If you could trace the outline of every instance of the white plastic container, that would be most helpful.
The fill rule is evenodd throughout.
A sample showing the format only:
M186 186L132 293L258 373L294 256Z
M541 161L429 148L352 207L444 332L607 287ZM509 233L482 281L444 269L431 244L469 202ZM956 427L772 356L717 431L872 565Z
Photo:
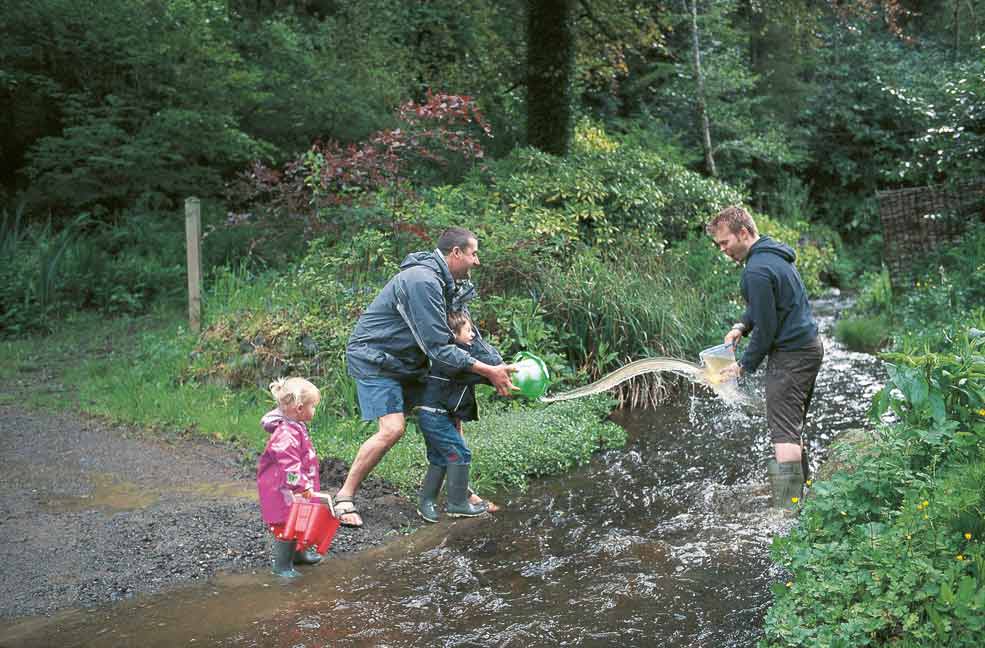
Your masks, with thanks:
M729 385L737 388L737 379L733 378L728 380L723 380L720 375L721 370L722 370L735 362L734 345L730 344L722 344L705 349L699 353L701 365L705 370L705 380L713 386L720 386Z

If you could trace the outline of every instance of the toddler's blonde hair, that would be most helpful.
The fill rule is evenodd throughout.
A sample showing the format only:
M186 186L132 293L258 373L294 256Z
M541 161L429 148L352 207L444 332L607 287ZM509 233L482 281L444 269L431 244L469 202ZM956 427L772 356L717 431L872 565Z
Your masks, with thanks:
M320 401L320 391L315 385L305 379L298 377L278 378L269 385L269 390L280 408L294 404L301 405Z

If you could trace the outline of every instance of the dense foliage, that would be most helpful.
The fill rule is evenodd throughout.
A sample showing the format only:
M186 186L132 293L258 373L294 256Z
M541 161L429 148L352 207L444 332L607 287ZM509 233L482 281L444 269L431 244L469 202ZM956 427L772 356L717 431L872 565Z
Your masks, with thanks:
M816 485L801 514L801 522L788 536L774 541L773 555L793 574L787 583L774 585L776 600L767 617L767 646L855 646L874 645L977 646L985 629L985 499L981 488L985 473L985 334L957 333L949 354L891 353L890 380L875 399L872 415L879 419L891 410L895 423L883 426L874 440L841 449L841 469Z
M958 244L928 256L917 275L924 277L908 292L893 295L886 272L867 275L849 328L837 331L850 342L859 343L856 331L864 329L893 345L882 356L889 364L889 380L873 401L872 416L882 423L873 437L848 439L836 452L825 478L820 477L801 513L801 524L787 537L774 542L774 557L792 572L788 583L774 586L776 601L767 618L767 646L850 646L873 645L976 646L985 628L985 500L981 486L985 477L985 277L985 227L977 226Z
M427 248L432 242L417 232L433 232L463 221L479 234L482 266L474 273L483 297L473 306L481 327L506 355L525 348L545 354L555 374L576 378L584 374L594 379L628 360L657 355L691 356L714 340L740 310L736 293L737 267L719 254L700 231L705 215L742 198L722 182L705 179L632 143L618 144L597 127L585 122L576 133L572 154L562 159L526 148L478 170L457 186L421 187L416 194L379 193L371 208L376 217L352 223L349 207L321 208L323 235L312 243L296 268L282 277L276 286L274 306L247 313L234 313L215 321L203 335L200 353L186 375L227 381L229 385L260 384L285 370L330 379L333 392L345 392L344 346L356 318L406 253ZM831 265L833 250L828 243L809 239L806 223L783 225L761 216L763 231L800 248L800 268L811 291L820 289L820 275ZM305 182L317 201L321 184ZM351 405L339 404L339 413L354 413Z

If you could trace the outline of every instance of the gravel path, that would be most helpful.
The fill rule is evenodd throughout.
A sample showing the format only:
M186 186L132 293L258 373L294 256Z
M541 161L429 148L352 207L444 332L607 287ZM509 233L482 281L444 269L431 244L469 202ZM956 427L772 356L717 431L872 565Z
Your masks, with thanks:
M75 607L93 607L206 579L220 571L250 572L269 568L269 537L261 521L255 494L255 456L246 456L237 448L182 438L164 439L76 414L47 414L0 404L0 578L0 622ZM369 478L357 497L366 524L360 529L341 528L329 555L368 549L417 525L413 504L380 481ZM322 489L334 493L348 469L342 462L322 459Z

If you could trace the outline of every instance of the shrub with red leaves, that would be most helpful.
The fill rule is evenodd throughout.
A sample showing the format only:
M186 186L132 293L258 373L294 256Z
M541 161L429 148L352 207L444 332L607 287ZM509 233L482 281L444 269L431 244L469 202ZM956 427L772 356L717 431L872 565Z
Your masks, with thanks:
M263 204L279 212L302 213L312 208L362 204L374 193L383 189L392 189L412 195L416 186L425 180L426 172L446 168L455 160L474 163L483 159L484 153L479 137L492 137L491 130L471 97L429 92L423 104L409 101L400 106L396 115L398 127L376 132L363 142L344 145L336 141L315 142L311 148L280 170L273 169L258 161L242 176L235 190L237 203Z

